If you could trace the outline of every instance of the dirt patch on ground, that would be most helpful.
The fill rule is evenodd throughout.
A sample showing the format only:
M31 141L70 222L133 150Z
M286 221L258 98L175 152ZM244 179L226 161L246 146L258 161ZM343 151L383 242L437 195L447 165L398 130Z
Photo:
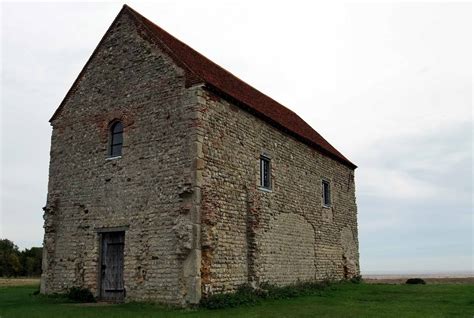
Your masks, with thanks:
M0 287L13 286L20 286L35 285L39 285L40 283L40 278L0 278Z
M423 279L428 284L474 284L474 277L419 277ZM404 284L408 278L417 278L417 275L408 277L373 277L363 278L364 282L371 284Z

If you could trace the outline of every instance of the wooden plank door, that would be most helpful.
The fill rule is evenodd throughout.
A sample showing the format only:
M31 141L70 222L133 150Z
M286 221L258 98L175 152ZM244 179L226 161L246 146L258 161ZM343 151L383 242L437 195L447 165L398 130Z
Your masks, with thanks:
M125 294L123 278L124 252L124 232L102 232L101 259L101 299L108 301L119 302L123 301Z

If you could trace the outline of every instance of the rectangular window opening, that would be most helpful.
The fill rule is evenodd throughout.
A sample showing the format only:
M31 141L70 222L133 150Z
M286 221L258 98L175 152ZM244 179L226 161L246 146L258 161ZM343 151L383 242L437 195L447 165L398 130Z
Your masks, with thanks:
M322 192L323 202L323 206L328 207L332 206L331 205L331 196L330 185L329 181L323 180L322 183Z
M260 159L260 187L263 188L267 189L271 189L271 173L270 158L269 158L265 156L261 156Z

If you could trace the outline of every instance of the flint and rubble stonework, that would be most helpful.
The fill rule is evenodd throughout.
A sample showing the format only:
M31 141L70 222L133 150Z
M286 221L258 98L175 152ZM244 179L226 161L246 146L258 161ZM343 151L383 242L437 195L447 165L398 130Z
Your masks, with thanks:
M190 128L195 120L196 93L194 88L185 89L183 72L165 55L138 35L135 25L123 14L108 34L61 113L52 123L53 128L47 205L45 209L45 256L42 288L45 293L60 292L75 285L87 287L97 294L99 248L98 229L120 227L125 227L124 277L127 300L150 300L174 303L181 302L187 290L189 275L199 276L198 269L184 274L184 263L191 251L195 250L192 238L194 206L193 171L194 134ZM119 118L124 124L124 144L122 159L107 160L109 122Z
M289 136L249 113L209 91L200 90L198 100L201 108L204 136L203 150L204 162L201 209L202 219L202 281L204 293L234 290L240 285L248 282L260 284L265 282L282 285L307 280L338 279L359 275L357 228L357 211L355 199L354 171L342 164L321 154L305 144ZM259 190L259 158L263 153L271 158L272 191ZM331 181L332 203L330 209L322 206L322 179Z
M283 285L302 280L351 277L359 274L354 170L292 137L201 85L187 85L185 72L169 55L148 39L128 14L120 14L108 31L58 115L51 121L53 127L47 203L44 209L45 228L43 270L41 285L42 294L62 292L73 286L85 287L98 294L100 287L99 271L100 231L118 229L125 230L124 279L127 301L154 301L182 305L198 303L202 295L232 291L244 283L257 284L265 282ZM124 123L124 141L122 158L107 160L110 122L118 119ZM271 157L272 191L259 190L259 158L263 153ZM332 205L329 209L322 206L321 178L331 181Z

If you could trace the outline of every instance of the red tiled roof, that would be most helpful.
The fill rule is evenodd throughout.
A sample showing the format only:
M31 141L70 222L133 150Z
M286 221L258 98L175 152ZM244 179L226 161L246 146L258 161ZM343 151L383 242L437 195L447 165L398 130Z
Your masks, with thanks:
M207 84L247 106L260 115L268 119L275 124L293 133L325 153L353 168L357 167L354 165L295 113L249 85L168 33L132 9L125 5L124 7L129 10L136 19L143 23L160 42L168 48L175 57L200 79Z
M121 12L128 12L138 22L144 26L149 36L167 51L174 60L190 74L190 81L194 83L204 83L209 87L217 91L225 96L229 96L240 104L260 117L304 142L326 155L342 163L351 168L355 169L357 167L330 144L317 132L295 113L287 108L249 85L182 42L177 39L126 5L125 4Z

